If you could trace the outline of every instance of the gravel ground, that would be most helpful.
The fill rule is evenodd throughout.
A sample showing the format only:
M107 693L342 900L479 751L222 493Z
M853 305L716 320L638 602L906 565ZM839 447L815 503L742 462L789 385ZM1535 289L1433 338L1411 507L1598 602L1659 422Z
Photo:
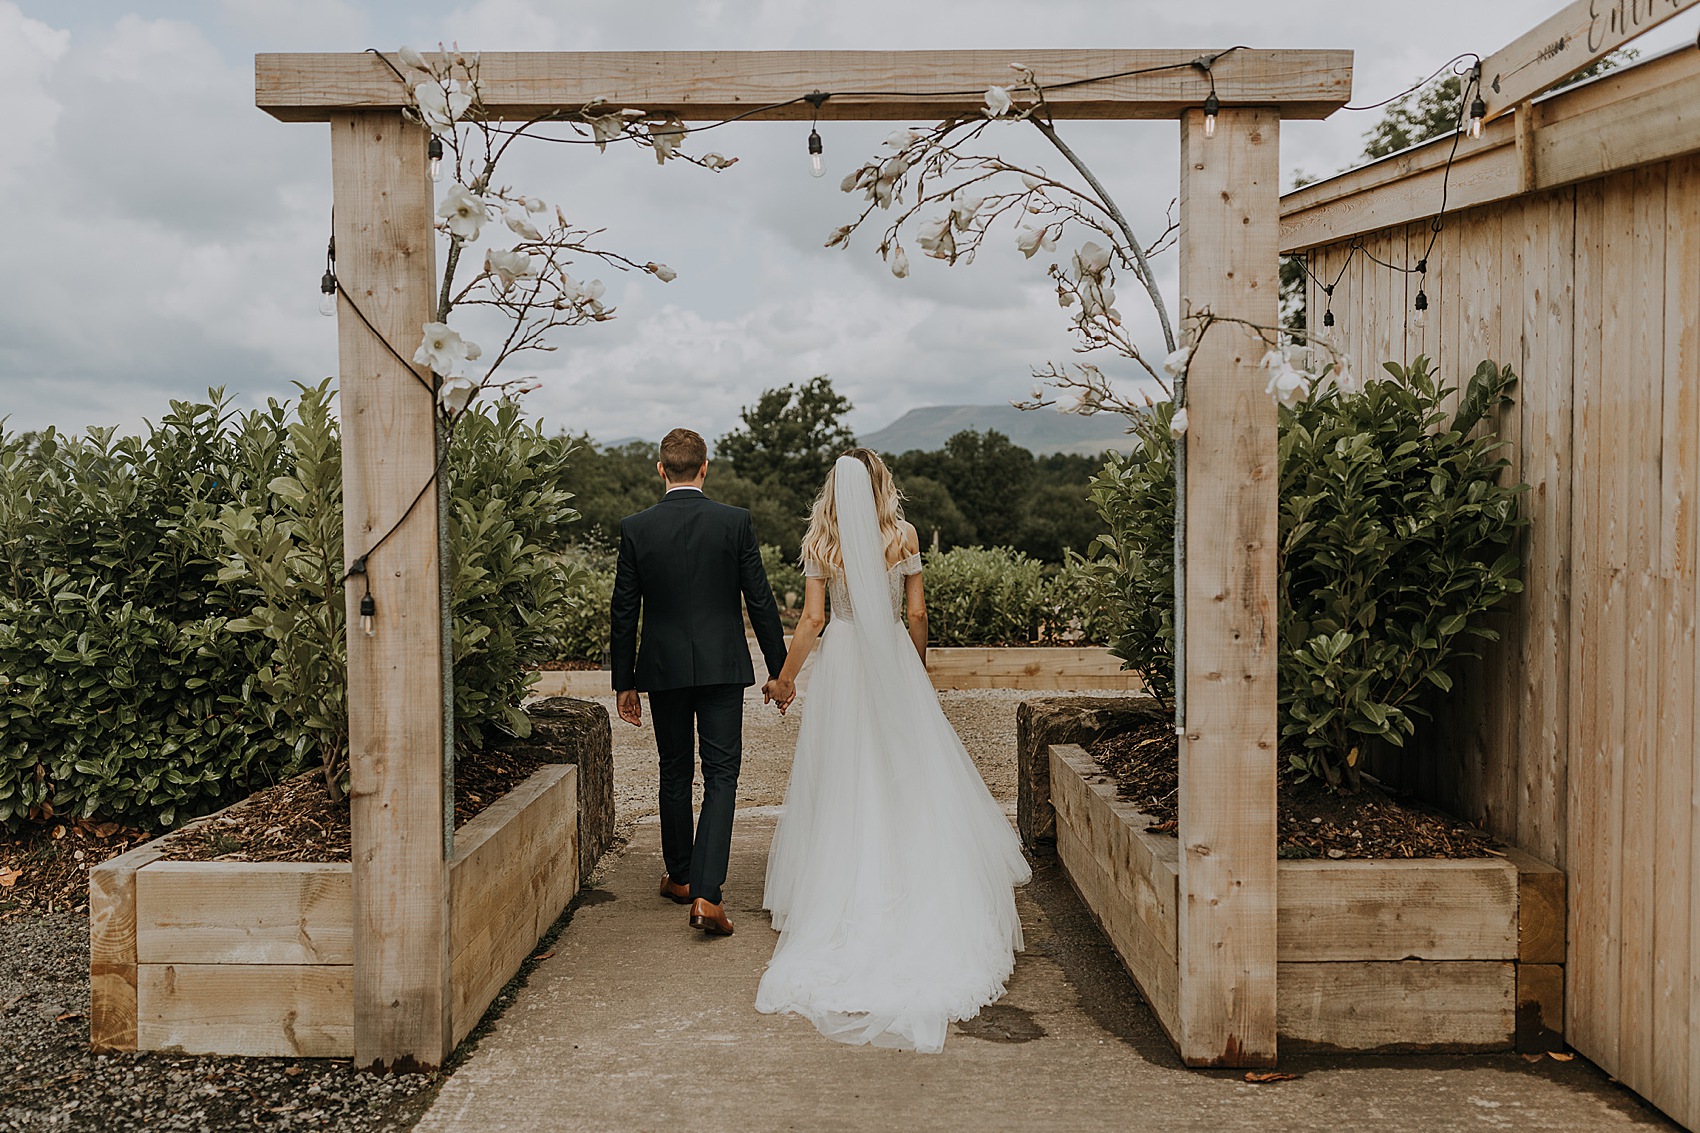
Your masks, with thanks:
M436 1075L382 1076L355 1072L350 1063L322 1060L194 1057L156 1053L97 1055L88 1049L88 923L86 917L63 913L14 918L0 925L0 1130L196 1131L241 1129L370 1131L410 1129L434 1093Z

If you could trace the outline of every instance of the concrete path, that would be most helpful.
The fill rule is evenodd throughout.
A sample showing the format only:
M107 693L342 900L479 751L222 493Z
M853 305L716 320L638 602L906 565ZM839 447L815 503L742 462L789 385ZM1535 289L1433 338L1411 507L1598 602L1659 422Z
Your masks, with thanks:
M774 936L759 909L761 879L774 820L770 809L739 815L727 905L740 930L731 938L710 940L688 930L683 909L654 896L660 867L658 826L639 821L626 851L603 867L596 887L583 893L554 951L466 1063L450 1077L418 1130L438 1131L881 1130L1256 1130L1372 1129L1380 1133L1461 1129L1604 1130L1669 1127L1582 1061L1529 1063L1515 1057L1357 1059L1333 1066L1293 1061L1299 1080L1254 1086L1235 1075L1181 1069L1150 1014L1053 862L1042 862L1019 900L1028 942L1006 998L972 1023L955 1027L943 1054L931 1056L835 1045L798 1018L761 1016L751 1006Z

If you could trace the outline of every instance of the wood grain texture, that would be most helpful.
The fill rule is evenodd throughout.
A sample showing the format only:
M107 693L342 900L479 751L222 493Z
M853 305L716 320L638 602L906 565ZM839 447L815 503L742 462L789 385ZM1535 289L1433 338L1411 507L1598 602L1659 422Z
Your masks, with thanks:
M347 863L180 862L160 860L139 871L136 878L138 963L308 964L353 964L353 911L351 866Z
M186 1053L280 1057L347 1058L355 1053L353 967L341 965L144 964L139 966L139 1037L142 1048Z
M161 857L163 849L157 839L89 869L90 997L90 1044L96 1051L126 1051L138 1049L137 1022L137 976L136 871Z
M367 574L378 610L374 637L357 632L361 585L348 585L348 687L355 926L356 1061L360 1066L439 1065L450 1049L447 874L443 844L441 619L435 491L427 490L423 501L369 559ZM435 286L432 188L426 166L426 133L394 111L338 111L331 120L337 266L341 284L401 355L409 356L432 317ZM342 301L339 325L346 551L352 563L397 524L434 473L434 398Z
M1507 862L1516 870L1517 884L1518 933L1516 957L1522 963L1563 965L1566 958L1566 879L1563 872L1523 851L1510 847L1505 850Z
M1453 152L1450 135L1295 190L1282 198L1281 251L1291 253L1432 216L1438 211L1443 180L1447 181L1447 208L1455 210L1511 199L1530 190L1525 181L1531 163L1534 190L1552 189L1689 154L1700 146L1700 60L1692 50L1668 53L1547 96L1537 102L1523 146L1529 160L1520 155L1517 131L1509 117L1488 124L1481 139L1461 141L1448 179L1443 172Z
M1576 0L1482 61L1482 93L1490 119L1499 117L1523 101L1548 90L1670 18L1693 6L1698 0L1654 0L1650 2L1604 3L1599 0Z
M1294 1046L1361 1051L1432 1050L1507 1050L1512 1048L1515 1025L1515 964L1509 961L1281 963L1279 970L1279 1022L1281 1042Z
M1182 1058L1190 1065L1259 1066L1275 1060L1276 861L1275 857L1276 681L1276 416L1258 378L1263 341L1228 323L1216 328L1197 345L1188 381L1187 498L1184 519L1188 540L1186 693L1187 715L1180 750L1180 1037ZM1182 116L1180 222L1181 308L1273 327L1277 322L1278 116L1273 110L1223 110L1213 138L1205 138L1201 111Z
M1184 49L891 51L486 52L480 61L481 99L493 116L522 121L562 109L576 111L602 98L614 109L672 110L692 122L747 114L764 120L808 120L815 108L796 100L812 90L832 95L819 109L820 120L932 119L979 111L988 85L1012 83L1011 61L1023 62L1047 85L1050 110L1056 118L1172 119L1186 108L1201 106L1211 89L1211 76L1189 64L1207 52ZM255 57L256 105L284 121L326 121L337 109L399 109L407 92L385 62L369 54L260 54ZM1288 118L1324 118L1349 101L1353 53L1336 50L1241 50L1222 54L1213 67L1214 86L1223 105L1275 106ZM1118 74L1124 76L1067 87L1062 84Z
M1353 861L1284 861L1279 864L1278 959L1284 961L1388 960L1507 960L1516 958L1518 937L1518 893L1516 868L1498 859L1471 860Z
M563 765L545 766L458 832L456 856L450 867L451 919L452 1029L456 1045L475 1027L494 998L526 959L540 937L552 926L578 889L577 767Z
M1115 796L1116 790L1083 749L1069 744L1050 747L1057 852L1065 871L1171 1038L1179 1045L1177 933L1178 853L1173 839L1143 833L1149 820Z
M1137 674L1122 669L1120 660L1101 647L1070 648L928 648L927 670L936 689L1000 688L1062 691L1080 689L1142 691L1143 685Z

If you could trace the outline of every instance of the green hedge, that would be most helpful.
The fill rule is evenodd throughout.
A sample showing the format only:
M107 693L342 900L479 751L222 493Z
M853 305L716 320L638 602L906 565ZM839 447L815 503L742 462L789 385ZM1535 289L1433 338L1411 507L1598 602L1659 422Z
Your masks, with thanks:
M1483 361L1451 412L1452 395L1421 357L1410 368L1387 364L1388 377L1349 393L1328 382L1295 409L1280 410L1279 561L1279 681L1283 752L1294 771L1336 784L1356 782L1370 744L1402 747L1426 714L1425 697L1449 693L1458 662L1498 636L1487 616L1520 589L1518 496L1527 486L1501 483L1507 464L1493 426L1517 381L1510 368ZM1174 444L1168 430L1173 407L1165 403L1134 423L1141 449L1112 459L1094 483L1093 495L1108 526L1095 567L1112 598L1113 648L1159 697L1173 691Z
M1108 630L1100 579L1078 556L1071 555L1061 568L1050 567L1016 550L971 547L925 553L924 585L930 641L937 646L1003 646L1041 644L1103 644Z
M168 828L303 768L324 763L338 785L347 747L340 446L328 385L303 388L299 403L237 413L218 390L203 404L180 402L140 437L97 428L85 436L0 434L0 823L72 814ZM560 479L569 442L542 435L508 404L462 418L449 466L455 628L457 744L464 753L527 724L518 707L535 663L557 656L573 601L576 570L558 555L575 514Z

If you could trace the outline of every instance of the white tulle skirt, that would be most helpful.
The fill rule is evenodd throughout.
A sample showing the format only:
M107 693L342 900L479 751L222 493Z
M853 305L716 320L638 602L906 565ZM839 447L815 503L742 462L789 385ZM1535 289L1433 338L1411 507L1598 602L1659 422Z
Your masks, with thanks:
M828 1037L841 1042L939 1052L951 1021L969 1019L1002 995L1023 941L1012 889L1031 878L1016 835L944 714L922 664L904 636L897 673L869 672L853 625L837 619L824 632L809 682L792 775L769 859L764 903L781 935L757 993L758 1011L800 1013Z

